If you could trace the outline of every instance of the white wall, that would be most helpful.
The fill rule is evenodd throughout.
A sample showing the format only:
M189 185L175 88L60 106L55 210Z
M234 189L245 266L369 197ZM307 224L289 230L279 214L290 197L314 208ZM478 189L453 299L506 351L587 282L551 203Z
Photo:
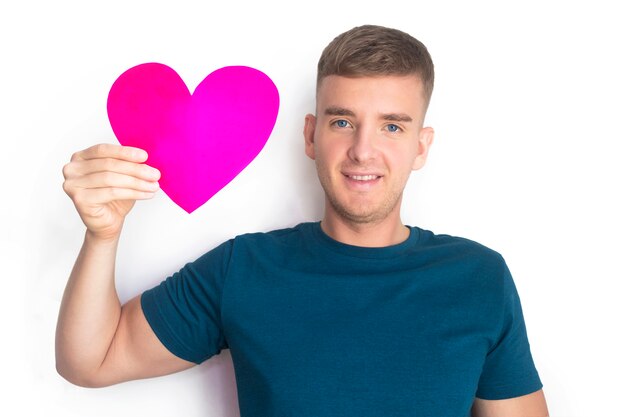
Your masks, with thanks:
M151 286L216 244L238 233L277 228L320 217L322 196L312 163L302 154L302 116L313 109L315 65L323 47L338 33L364 23L384 24L408 31L428 45L436 65L436 85L428 121L436 130L436 141L426 168L411 179L405 197L403 221L439 232L466 236L496 249L507 258L522 298L532 347L553 416L574 417L623 414L624 342L625 221L624 182L626 69L624 43L626 28L617 1L432 2L342 0L325 3L236 1L211 2L117 1L104 2L50 1L3 2L0 8L0 155L2 186L0 248L3 269L1 309L3 377L0 415L97 416L238 416L230 356L226 353L184 373L97 390L74 387L57 375L54 366L54 329L63 288L82 241L84 227L62 189L61 169L73 152L99 142L117 143L106 118L107 91L120 72L141 62L158 61L175 68L192 90L212 69L241 64L260 68L273 78L281 93L281 107L275 131L259 157L233 182L190 216L163 195L137 205L127 220L117 265L117 285L123 301Z

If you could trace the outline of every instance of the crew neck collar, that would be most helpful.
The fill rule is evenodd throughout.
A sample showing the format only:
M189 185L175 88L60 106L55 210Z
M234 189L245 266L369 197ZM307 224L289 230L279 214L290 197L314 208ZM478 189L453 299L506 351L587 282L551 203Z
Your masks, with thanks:
M307 223L307 229L311 236L310 237L319 245L332 253L359 258L382 259L396 257L403 254L416 245L419 239L419 228L406 226L409 230L409 235L407 239L397 244L384 247L364 247L347 244L338 241L332 238L323 231L321 227L321 222Z

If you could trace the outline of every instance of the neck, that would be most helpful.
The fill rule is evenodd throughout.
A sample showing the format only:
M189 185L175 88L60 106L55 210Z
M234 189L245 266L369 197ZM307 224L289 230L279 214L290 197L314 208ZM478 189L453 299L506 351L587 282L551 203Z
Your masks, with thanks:
M339 242L355 246L366 247L383 247L395 245L401 243L407 239L410 233L409 229L402 224L399 216L390 216L378 222L364 223L357 223L344 218L330 215L326 212L321 224L322 230L330 237Z

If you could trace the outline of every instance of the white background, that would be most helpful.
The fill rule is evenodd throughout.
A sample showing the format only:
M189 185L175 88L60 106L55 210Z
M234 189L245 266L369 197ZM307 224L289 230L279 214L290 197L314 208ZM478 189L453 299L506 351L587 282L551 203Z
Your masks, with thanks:
M427 122L436 129L436 138L428 165L409 180L402 220L441 233L465 236L498 250L507 259L522 298L531 344L553 417L625 416L623 401L626 345L624 341L625 220L624 185L626 67L625 60L626 25L617 1L446 2L337 0L330 2L171 2L153 1L39 1L3 2L0 8L0 155L2 186L0 245L3 272L0 303L2 380L0 415L95 416L238 416L230 355L223 354L188 372L96 390L73 387L54 372L54 332L62 291L83 239L84 227L63 190L61 169L73 152L99 142L116 143L106 116L106 98L111 84L121 72L139 63L155 61L174 67L192 90L210 71L226 65L250 65L267 73L279 87L281 107L274 133L257 159L234 181L190 216L160 193L154 200L139 202L127 220L117 262L117 285L123 301L151 286L222 241L242 232L271 230L321 218L322 198L312 162L302 154L303 114L313 111L315 66L322 49L335 35L356 25L371 23L396 27L410 33L428 45L436 66L435 90Z

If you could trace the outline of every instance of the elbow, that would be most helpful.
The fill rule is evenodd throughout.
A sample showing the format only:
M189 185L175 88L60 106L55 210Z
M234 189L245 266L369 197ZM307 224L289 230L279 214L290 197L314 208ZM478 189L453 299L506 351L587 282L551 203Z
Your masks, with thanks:
M100 380L92 374L82 371L72 369L64 364L60 361L56 361L56 370L59 375L64 379L70 383L77 386L85 388L101 388L112 384L107 384Z
M75 352L62 349L58 344L55 350L55 364L57 373L64 379L70 383L77 386L87 388L97 388L104 387L112 384L106 384L102 379L100 370L100 366L86 366L87 361Z

